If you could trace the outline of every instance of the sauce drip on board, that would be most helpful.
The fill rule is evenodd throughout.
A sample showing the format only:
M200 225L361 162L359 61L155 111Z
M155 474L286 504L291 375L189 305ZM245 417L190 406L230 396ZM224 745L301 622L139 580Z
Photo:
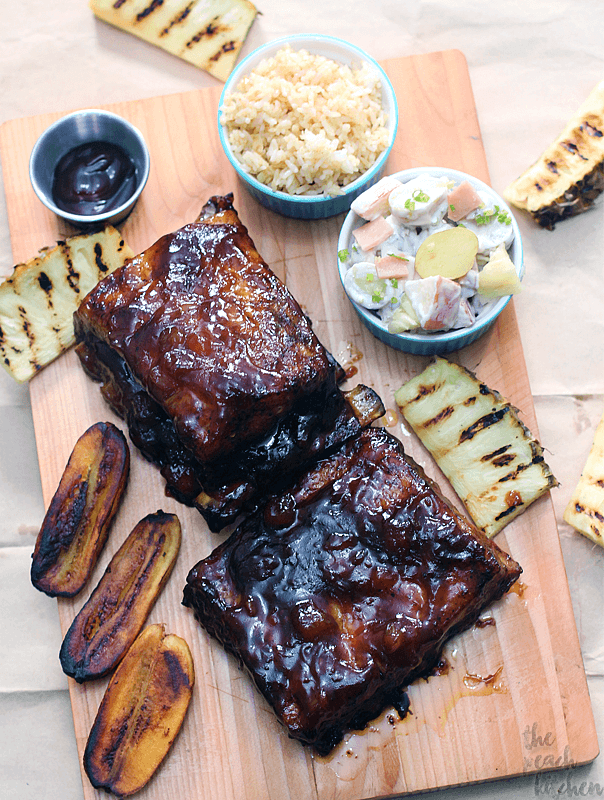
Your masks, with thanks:
M97 141L79 145L67 152L60 160L55 169L52 190L53 200L59 208L70 213L89 216L116 209L128 201L136 189L136 168L134 162L121 146L107 142Z

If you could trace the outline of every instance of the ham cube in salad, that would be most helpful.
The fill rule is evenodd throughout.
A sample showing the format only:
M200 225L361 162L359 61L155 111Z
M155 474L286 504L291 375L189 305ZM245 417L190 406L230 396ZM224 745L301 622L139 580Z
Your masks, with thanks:
M483 204L483 200L471 184L466 180L451 190L448 195L448 207L447 216L451 221L458 222L469 214L477 209Z
M437 175L426 172L406 182L394 176L384 177L356 198L350 207L360 218L347 248L339 253L345 291L354 302L369 310L385 323L391 333L407 331L433 333L471 327L481 310L495 299L519 291L521 282L510 280L509 271L489 266L512 246L514 235L511 216L505 207L469 180L460 180L448 175ZM489 280L480 281L481 271L488 265Z

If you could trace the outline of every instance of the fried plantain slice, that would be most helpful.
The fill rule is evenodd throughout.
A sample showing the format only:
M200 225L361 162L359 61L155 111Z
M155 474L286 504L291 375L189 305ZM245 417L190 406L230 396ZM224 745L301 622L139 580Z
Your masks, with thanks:
M56 492L49 506L36 541L31 568L31 580L34 587L50 596L74 597L87 582L107 538L110 525L117 511L127 484L130 462L129 449L123 433L110 422L98 422L90 427L76 442Z
M142 628L153 605L171 572L177 557L181 540L181 527L177 516L160 511L142 518L113 557L97 586L72 623L63 641L60 652L60 661L64 672L79 683L105 675L120 661Z
M183 722L192 694L194 682L194 666L189 647L185 640L174 634L165 635L164 624L153 624L144 629L128 651L111 680L100 705L85 748L83 762L86 773L93 786L111 792L119 797L128 796L142 788L153 775L168 752Z

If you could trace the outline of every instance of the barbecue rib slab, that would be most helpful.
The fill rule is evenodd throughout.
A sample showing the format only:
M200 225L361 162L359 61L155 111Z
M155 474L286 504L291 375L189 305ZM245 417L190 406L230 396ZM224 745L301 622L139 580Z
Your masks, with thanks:
M193 609L198 622L247 668L254 681L292 737L312 746L321 754L328 753L348 729L360 729L390 704L405 710L405 686L419 677L428 676L439 660L443 644L449 637L472 624L487 605L502 596L521 573L519 565L448 504L436 487L404 452L401 443L383 429L368 428L329 457L321 460L289 490L269 500L264 509L247 518L225 542L189 572L182 603Z
M160 466L169 494L199 509L215 531L254 506L261 494L279 487L314 459L336 447L385 412L380 400L370 388L360 386L345 394L338 387L344 372L320 343L300 306L261 258L234 209L231 195L212 198L197 221L165 236L103 281L84 299L74 317L78 354L88 374L102 383L101 393L118 414L127 420L131 439L146 457Z

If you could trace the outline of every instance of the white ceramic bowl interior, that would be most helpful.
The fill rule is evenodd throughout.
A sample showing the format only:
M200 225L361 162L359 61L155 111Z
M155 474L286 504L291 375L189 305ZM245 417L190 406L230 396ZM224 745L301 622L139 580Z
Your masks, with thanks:
M438 355L456 351L475 341L489 329L509 302L512 296L504 296L489 303L478 315L474 324L468 328L440 333L411 332L395 334L389 332L387 324L369 310L365 309L349 298L361 320L376 337L393 348L418 355ZM440 167L417 167L392 174L403 183L425 174L441 177L448 176L458 184L465 180L469 181L475 189L490 194L495 202L511 216L514 238L509 253L520 279L524 276L523 250L520 230L512 212L503 199L489 186L482 181L466 173L452 169ZM352 243L352 232L366 221L352 211L348 212L341 229L335 255L343 288L346 267L337 257L337 253L350 247Z
M398 123L398 108L395 94L387 75L377 62L361 49L342 40L329 36L303 34L278 39L259 47L238 64L226 82L221 95L218 114L218 125L221 144L232 166L243 183L256 199L266 207L287 216L307 219L324 218L347 211L355 197L379 179L383 172L396 135ZM344 188L343 194L334 197L324 196L298 196L279 191L274 191L246 172L231 150L226 129L221 123L221 106L226 96L234 90L243 76L255 69L262 60L272 57L287 44L294 50L304 49L314 54L321 55L349 66L360 66L362 62L368 63L380 77L382 90L382 104L388 115L389 143L386 149L368 171Z
M140 131L128 121L114 113L97 109L86 109L64 116L48 127L38 139L31 153L29 166L30 180L35 193L44 205L60 217L79 227L91 228L120 222L130 213L137 201L148 179L150 164L148 148ZM52 192L54 174L57 164L66 153L77 146L96 141L103 141L123 147L134 162L136 170L136 187L130 198L118 207L97 215L82 215L70 213L58 207L53 201Z

